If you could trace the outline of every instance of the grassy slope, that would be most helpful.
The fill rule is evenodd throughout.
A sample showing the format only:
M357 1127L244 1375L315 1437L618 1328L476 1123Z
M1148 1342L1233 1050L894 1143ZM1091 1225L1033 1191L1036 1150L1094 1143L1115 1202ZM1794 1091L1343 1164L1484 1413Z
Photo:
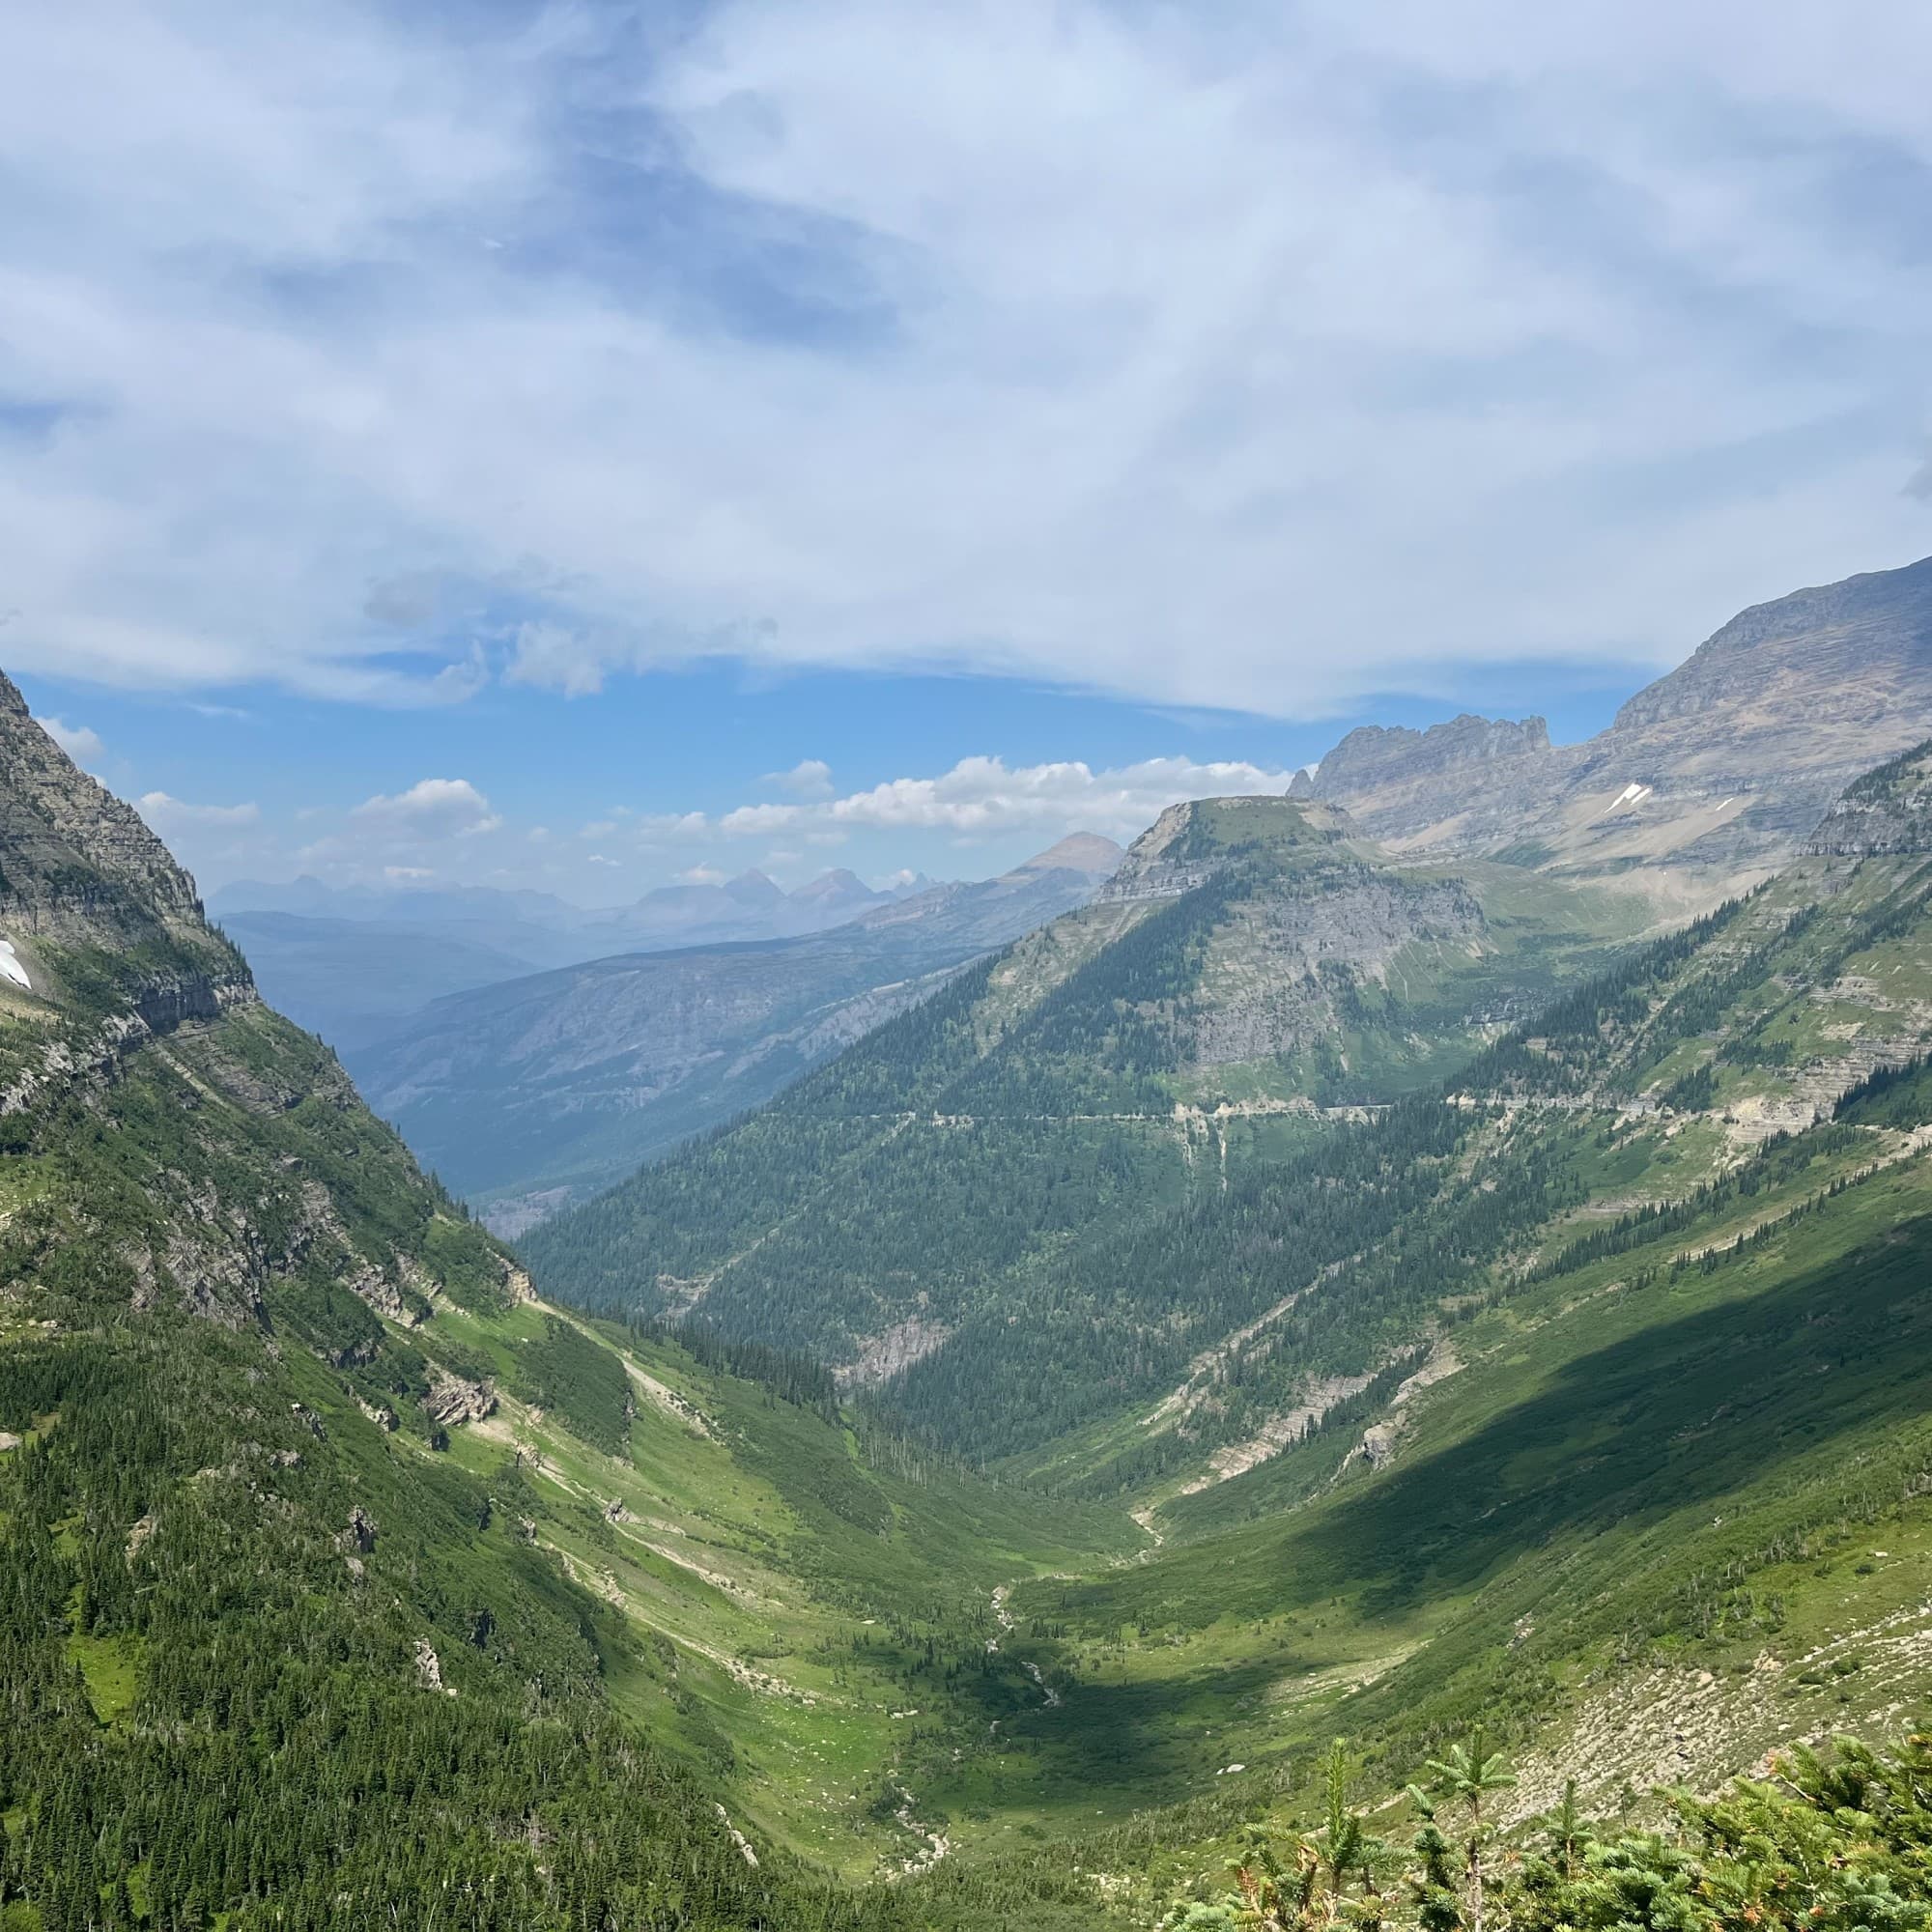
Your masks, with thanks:
M1718 1773L1791 1730L1870 1719L1919 1685L1916 1614L1932 1537L1919 1495L1932 1446L1918 1421L1928 1340L1915 1293L1932 1253L1922 1164L1907 1123L1829 1128L1753 1158L1769 1122L1924 1031L1919 983L1928 948L1917 860L1806 863L1603 1009L1577 1037L1534 1045L1527 1090L1498 1059L1515 1112L1474 1130L1445 1175L1453 1183L1534 1158L1555 1174L1556 1211L1459 1263L1435 1288L1464 1305L1445 1335L1459 1368L1404 1404L1393 1462L1377 1471L1354 1453L1362 1426L1290 1448L1247 1474L1183 1496L1170 1475L1138 1492L1163 1543L1135 1565L1019 1588L1016 1637L1062 1701L997 1711L1002 1747L933 1764L920 1794L995 1845L1183 1802L1161 1831L1183 1863L1203 1834L1277 1796L1338 1726L1370 1746L1378 1776L1393 1778L1477 1711L1500 1721L1532 1755L1530 1790L1575 1767L1599 1804L1680 1772ZM1148 1436L1138 1398L1025 1460L1031 1472L1065 1483ZM1578 1245L1639 1205L1691 1203L1684 1220L1594 1256ZM1700 1107L1657 1106L1705 1065L1715 1079ZM1671 1719L1661 1736L1617 1704L1635 1687ZM1704 1201L1698 1190L1734 1173L1749 1184ZM1091 1850L1146 1842L1136 1826Z
M1475 867L1465 882L1486 910L1478 927L1401 945L1377 975L1291 975L1276 955L1332 899L1340 926L1470 917L1460 874L1378 865L1374 853L1305 838L1285 801L1276 814L1245 810L1222 825L1208 804L1167 855L1178 863L1221 855L1227 869L1177 899L1094 906L1056 922L878 1033L731 1132L713 1137L528 1237L526 1248L544 1286L582 1306L701 1308L718 1324L849 1362L902 1322L917 1321L923 1345L964 1334L897 1394L940 1437L966 1455L1003 1455L1022 1445L982 1411L982 1391L1066 1346L1033 1315L1075 1295L1114 1343L1145 1331L1145 1360L1108 1367L1108 1381L1151 1391L1184 1338L1128 1295L1068 1286L1067 1255L1104 1236L1130 1247L1133 1228L1179 1209L1214 1214L1232 1174L1306 1143L1311 1100L1379 1100L1419 1088L1466 1060L1493 1031L1630 936L1634 902L1601 891L1556 893L1504 867ZM1314 1027L1311 1043L1259 1059L1196 1065L1189 1042L1215 1015L1251 1009L1258 1029ZM1086 1395L1061 1390L1032 1430L1059 1435L1085 1423ZM1212 1289L1179 1273L1169 1284L1171 1301L1207 1303ZM1000 1414L1016 1416L1015 1399L1001 1390Z
M773 1397L755 1383L701 1368L678 1347L602 1329L601 1340L691 1407L695 1420L639 1387L621 1454L609 1454L512 1396L491 1420L455 1433L451 1456L502 1490L511 1473L543 1546L640 1633L661 1669L632 1674L614 1687L620 1702L668 1743L725 1776L748 1820L819 1861L858 1874L917 1858L925 1840L895 1818L902 1785L920 1796L913 1814L927 1826L947 1821L923 1803L931 1764L984 1728L983 1710L1019 1710L1038 1696L1016 1662L984 1649L999 1631L991 1593L1048 1571L1088 1568L1136 1548L1141 1538L1120 1511L1063 1503L989 1484ZM506 1316L450 1321L448 1335L513 1382L519 1355L542 1330L543 1311L528 1304Z
M1111 1793L1197 1794L1193 1826L1176 1823L1172 1841L1273 1798L1338 1728L1367 1747L1378 1776L1394 1782L1446 1736L1482 1715L1530 1755L1524 1791L1548 1803L1560 1772L1575 1772L1599 1809L1667 1778L1715 1776L1781 1739L1841 1725L1871 1728L1923 1693L1932 1628L1932 1435L1922 1396L1932 1342L1921 1288L1932 1261L1932 1185L1918 1126L1932 1111L1921 1080L1751 1158L1761 1109L1814 1091L1826 1059L1841 1085L1884 1052L1923 1043L1925 1009L1911 1005L1928 949L1918 863L1890 858L1855 868L1807 866L1741 911L1635 1003L1635 1022L1603 1020L1558 1054L1600 1099L1539 1114L1530 1103L1509 1130L1559 1151L1589 1201L1535 1233L1505 1269L1482 1274L1483 1312L1447 1331L1460 1368L1403 1406L1390 1463L1372 1469L1354 1433L1318 1437L1228 1483L1168 1502L1148 1520L1167 1540L1135 1568L1020 1592L1016 1611L1044 1631L1065 1689L1061 1775ZM1634 1224L1613 1253L1590 1254L1586 1239L1641 1202L1684 1201L1727 1172L1744 1179L1673 1226ZM1715 1054L1719 1105L1697 1118L1630 1110ZM1736 1042L1812 1026L1822 1009L1830 1028L1780 1066ZM1788 925L1795 910L1823 900L1827 912Z

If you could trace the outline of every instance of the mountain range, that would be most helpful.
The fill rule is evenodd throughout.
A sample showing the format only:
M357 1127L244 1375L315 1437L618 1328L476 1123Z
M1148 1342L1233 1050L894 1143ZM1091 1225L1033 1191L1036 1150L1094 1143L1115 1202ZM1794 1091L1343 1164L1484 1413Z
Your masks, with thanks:
M25 1928L815 1928L815 1932L1105 1932L1268 1922L1476 1929L1487 1870L1490 1926L1910 1926L1925 1909L1924 1741L1873 1750L1932 1690L1932 679L1917 684L1919 567L1748 612L1668 702L1644 694L1587 757L1507 723L1346 742L1293 797L1198 801L1165 812L1078 902L999 945L989 887L950 888L950 914L882 906L861 920L978 935L935 987L773 1095L505 1248L417 1166L322 1044L278 1015L140 819L68 762L0 679L0 1925ZM1696 798L1755 774L1747 813Z
M1367 726L1350 733L1295 789L1344 805L1366 831L1405 856L1484 854L1571 877L1634 877L1664 906L1700 907L1766 876L1789 858L1838 792L1871 764L1920 741L1932 696L1932 557L1907 567L1800 591L1744 611L1707 639L1684 664L1625 702L1606 730L1576 746L1551 746L1544 720L1493 721L1466 716L1422 730Z
M381 1037L347 1051L349 1065L378 1107L450 1185L483 1206L494 1227L511 1235L698 1131L759 1105L790 1080L932 991L964 963L1086 900L1117 864L1121 848L1092 835L1074 835L1005 875L982 883L939 885L879 904L824 932L782 940L624 953L442 997Z
M278 1007L341 1049L355 1048L384 1033L436 998L525 975L619 953L767 940L825 930L931 888L926 880L876 891L843 868L828 871L788 894L755 869L723 883L689 883L656 889L625 908L583 909L546 893L475 887L334 888L306 875L283 884L238 880L213 895L209 906L219 923L247 951L257 976Z

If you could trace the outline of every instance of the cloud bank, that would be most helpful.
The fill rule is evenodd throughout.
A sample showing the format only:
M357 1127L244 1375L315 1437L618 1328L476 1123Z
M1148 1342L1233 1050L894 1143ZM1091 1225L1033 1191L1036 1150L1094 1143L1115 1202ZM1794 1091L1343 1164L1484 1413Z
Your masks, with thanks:
M1293 774L1237 761L1204 763L1174 755L1096 773L1080 760L1011 767L996 756L973 756L935 778L898 778L867 790L812 803L745 805L724 813L707 827L726 838L856 832L860 829L948 834L961 839L982 839L1026 833L1053 839L1083 829L1127 838L1144 829L1169 805L1187 798L1283 792Z
M739 0L676 10L343 6L312 18L224 0L16 9L0 35L0 300L9 321L0 429L10 664L126 687L283 686L363 702L457 703L494 676L582 696L616 677L719 656L772 668L940 667L1180 703L1310 716L1380 691L1446 692L1473 666L1571 658L1666 662L1746 601L1923 549L1926 511L1903 487L1922 453L1932 247L1932 14L1886 1L1713 0L1232 8Z

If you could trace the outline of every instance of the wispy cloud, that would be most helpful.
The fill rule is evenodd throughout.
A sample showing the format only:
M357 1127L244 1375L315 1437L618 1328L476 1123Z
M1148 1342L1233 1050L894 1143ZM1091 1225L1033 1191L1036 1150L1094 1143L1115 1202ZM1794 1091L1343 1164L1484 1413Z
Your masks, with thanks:
M59 717L45 716L36 720L60 748L77 764L90 769L105 758L105 747L97 732L88 726L70 724Z
M9 532L10 663L125 686L238 687L264 679L359 702L457 703L494 675L582 696L616 676L723 655L768 668L927 666L1044 680L1158 702L1311 715L1375 692L1442 690L1470 663L1608 654L1662 661L1750 599L1924 549L1924 504L1902 490L1923 434L1924 317L1932 311L1932 14L1885 0L1428 4L1208 9L719 0L659 32L620 9L558 9L515 26L499 9L339 7L309 21L226 0L108 5L14 10L0 65L0 288L10 353L0 410L0 523Z
M258 825L261 819L260 808L252 802L230 805L190 803L157 790L146 793L137 800L138 809L151 827L164 838L185 831L249 828Z

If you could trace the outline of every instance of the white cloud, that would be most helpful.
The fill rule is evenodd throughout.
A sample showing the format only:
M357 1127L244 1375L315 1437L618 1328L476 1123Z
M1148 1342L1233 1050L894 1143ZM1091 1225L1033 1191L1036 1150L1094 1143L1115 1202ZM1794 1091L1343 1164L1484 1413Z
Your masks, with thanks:
M1616 654L1663 662L1745 602L1926 549L1923 504L1901 492L1922 436L1932 14L1889 0L1423 4L1253 9L722 0L677 35L634 32L626 10L555 9L528 35L466 31L463 11L342 6L310 22L223 0L161 10L112 0L101 9L16 8L0 71L0 302L8 315L9 390L43 426L16 435L0 409L0 523L9 532L10 663L127 685L232 686L262 678L365 702L459 702L489 673L583 695L613 674L728 655L775 668L938 666L1049 680L1155 701L1309 715L1391 687L1436 692L1466 663Z
M824 760L812 758L803 760L787 772L767 773L761 781L801 799L813 800L831 797L834 791L830 765Z
M1129 837L1144 829L1166 806L1186 798L1284 792L1293 774L1240 761L1202 763L1177 755L1096 772L1081 760L1011 767L996 756L973 756L933 778L901 778L845 796L810 804L753 804L734 809L717 820L717 830L729 838L796 832L810 839L866 830L941 832L973 839L1025 833L1059 836L1080 829Z
M723 885L729 875L718 867L702 865L696 865L679 871L675 876L679 882L694 885Z
M350 818L366 831L395 838L427 841L471 837L496 830L503 821L492 810L489 801L469 780L435 778L421 780L402 793L393 796L376 795L352 810Z
M185 831L252 827L261 821L260 808L252 802L225 806L188 803L157 790L141 795L136 802L143 818L162 838Z
M437 876L432 868L409 866L391 865L383 867L383 877L389 882L403 885L422 883Z
M631 821L631 827L639 842L650 845L662 845L703 837L710 826L704 812L693 810L681 813L639 814Z
M77 764L90 769L105 757L105 747L97 733L91 727L70 724L58 717L46 716L36 720L66 754Z

